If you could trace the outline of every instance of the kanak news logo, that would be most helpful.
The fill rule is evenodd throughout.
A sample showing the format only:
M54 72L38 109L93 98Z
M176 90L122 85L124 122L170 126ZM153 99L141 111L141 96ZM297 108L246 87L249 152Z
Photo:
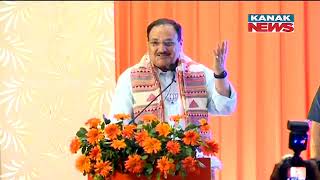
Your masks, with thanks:
M251 32L294 32L294 14L248 14L248 31Z

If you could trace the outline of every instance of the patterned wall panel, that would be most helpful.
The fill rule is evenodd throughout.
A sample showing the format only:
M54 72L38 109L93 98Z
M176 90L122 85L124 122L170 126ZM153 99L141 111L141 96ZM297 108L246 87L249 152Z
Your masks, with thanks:
M115 84L114 69L114 13L113 2L8 2L0 2L0 149L0 179L45 179L49 180L60 179L85 179L74 167L74 160L76 156L70 154L68 146L76 131L90 117L100 117L108 111Z

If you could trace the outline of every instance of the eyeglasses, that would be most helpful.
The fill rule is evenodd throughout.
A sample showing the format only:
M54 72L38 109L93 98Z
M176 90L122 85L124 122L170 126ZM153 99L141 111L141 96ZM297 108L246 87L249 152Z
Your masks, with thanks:
M161 42L157 41L149 41L149 44L154 47L158 47L161 43L165 46L167 47L171 47L176 45L176 42L172 41L165 41Z

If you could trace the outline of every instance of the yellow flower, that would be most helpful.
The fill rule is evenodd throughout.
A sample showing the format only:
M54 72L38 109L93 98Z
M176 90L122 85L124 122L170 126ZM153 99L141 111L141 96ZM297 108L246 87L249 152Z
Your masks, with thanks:
M190 130L184 133L185 137L184 136L183 141L186 145L190 145L194 146L198 144L198 142L200 135L196 132L192 130Z
M171 119L172 120L177 123L182 119L186 117L185 115L174 115L170 117Z
M168 142L166 146L168 150L168 152L172 153L174 155L178 154L180 151L180 144L176 141L171 140L171 141Z
M92 159L99 160L101 157L101 151L99 147L100 146L94 146L96 147L92 148L89 154L89 157Z
M75 137L72 141L70 145L70 149L71 153L75 154L79 150L81 146L81 142L80 142L79 138Z
M160 136L162 136L167 137L167 136L170 132L170 126L166 123L159 123L156 127L155 129L157 133L158 132Z
M90 144L94 144L98 143L99 140L104 139L104 136L102 132L101 132L97 129L93 129L95 128L91 129L87 132L86 136L87 134L87 139Z
M145 139L145 142L143 144L143 148L145 151L146 152L150 154L152 153L156 153L161 150L161 143L158 139L149 137L150 138Z
M127 146L126 145L124 141L124 139L120 140L113 140L111 146L112 147L115 149L119 149L117 150L123 149Z
M142 160L140 155L134 154L136 155L131 155L129 156L127 161L125 163L125 167L129 172L134 173L141 173L143 171L144 165L144 161Z
M123 137L128 138L132 138L134 134L134 131L136 127L136 125L133 125L131 124L123 127L125 128L122 130L122 133Z
M81 155L77 158L76 163L76 167L79 171L83 173L84 172L89 172L90 170L90 159L87 157L83 155Z
M207 120L203 118L199 120L200 125L202 126L207 124Z
M111 162L107 161L103 162L98 161L95 165L94 168L95 166L95 172L99 174L104 177L108 177L111 173L112 169Z
M199 171L199 169L197 163L197 162L193 157L189 156L187 157L183 160L182 161L182 165L184 169L188 172L195 172Z
M105 128L105 132L108 138L112 139L116 139L119 134L120 136L121 132L117 124L108 124Z
M145 139L149 137L148 132L144 130L143 130L140 132L136 133L135 138L138 144L142 147L145 140Z
M127 114L116 114L115 113L114 118L118 120L124 120L132 118L131 117L131 115Z
M158 121L158 119L156 115L152 114L144 114L141 118L141 120L145 123L150 123L156 121Z
M157 167L164 176L165 180L167 177L167 175L171 169L173 172L175 168L175 165L171 162L173 161L169 161L168 157L164 156L162 156L160 160L159 158L157 161Z
M92 128L96 128L101 122L101 120L97 118L92 118L88 120L85 124L85 125L89 125L91 129Z
M210 131L210 127L207 123L206 125L200 126L200 131L203 132L209 132Z
M213 140L207 140L206 142L205 140L205 145L201 146L200 145L200 150L202 151L204 155L216 155L217 151L218 153L219 147L218 143L217 143Z

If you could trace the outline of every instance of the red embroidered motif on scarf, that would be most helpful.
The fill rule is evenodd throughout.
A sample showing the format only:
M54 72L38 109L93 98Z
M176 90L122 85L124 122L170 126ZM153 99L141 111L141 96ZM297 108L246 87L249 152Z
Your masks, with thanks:
M142 97L147 97L146 102L149 102L153 100L156 96L152 94L153 91L160 92L160 89L157 81L153 74L153 71L146 67L141 67L137 68L133 68L131 71L131 80L133 96L137 93L146 93L150 92L151 94L144 96ZM163 110L162 111L161 103L159 103L159 100L157 100L151 104L140 116L141 118L143 114L153 114L160 118L162 114ZM133 109L134 113L134 117L135 116L148 104L138 105L134 105ZM139 99L135 99L135 101L139 101ZM135 104L139 104L141 103L137 103ZM139 117L138 120L139 122Z

